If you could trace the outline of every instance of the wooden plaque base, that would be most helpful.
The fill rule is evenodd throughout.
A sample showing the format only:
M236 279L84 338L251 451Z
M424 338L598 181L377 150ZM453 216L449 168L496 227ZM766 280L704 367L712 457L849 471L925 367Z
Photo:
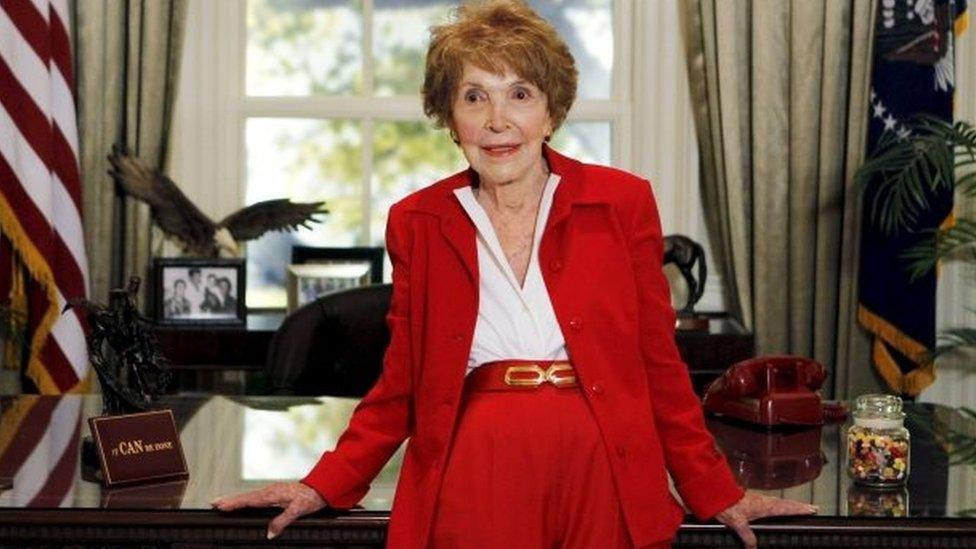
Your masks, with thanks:
M710 320L707 316L695 315L693 316L677 316L675 326L676 330L685 331L703 331L708 332Z

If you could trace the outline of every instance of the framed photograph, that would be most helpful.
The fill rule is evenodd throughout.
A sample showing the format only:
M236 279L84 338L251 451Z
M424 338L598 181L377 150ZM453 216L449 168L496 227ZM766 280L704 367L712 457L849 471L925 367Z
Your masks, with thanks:
M295 265L289 265L287 274L288 313L327 294L342 290L370 284L371 280L371 264L367 261L353 261L340 263L311 263Z
M320 264L361 264L366 261L369 265L369 271L370 275L368 283L379 284L383 282L384 255L385 251L383 247L356 247L340 248L324 247L292 246L292 264L296 265L313 263Z
M245 290L245 264L242 258L218 258L208 259L186 258L156 258L153 265L155 319L161 324L175 325L190 324L243 325L246 319Z

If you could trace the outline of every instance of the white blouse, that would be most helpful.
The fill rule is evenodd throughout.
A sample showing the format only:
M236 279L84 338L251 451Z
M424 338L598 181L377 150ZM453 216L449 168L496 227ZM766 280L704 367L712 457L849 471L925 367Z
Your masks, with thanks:
M545 184L536 220L531 253L524 284L521 288L505 256L496 233L486 213L475 197L471 187L465 186L454 191L461 204L476 227L479 276L479 308L466 374L486 362L510 359L567 360L566 344L557 320L543 279L538 260L539 246L560 177L552 173Z

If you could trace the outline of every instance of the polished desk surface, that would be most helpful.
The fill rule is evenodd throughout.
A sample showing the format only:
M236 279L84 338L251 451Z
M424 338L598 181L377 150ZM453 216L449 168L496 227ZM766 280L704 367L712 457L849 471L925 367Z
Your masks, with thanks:
M119 521L133 526L171 528L169 532L151 534L175 539L258 540L272 509L222 515L211 510L208 502L216 496L254 489L273 481L300 479L324 451L334 446L357 402L353 398L240 397L185 395L163 398L157 407L173 409L190 473L189 481L108 490L84 477L80 460L80 439L89 433L86 418L100 414L99 395L72 395L61 397L24 396L0 397L0 476L13 476L13 487L0 492L0 542L38 533L29 529L50 523L88 527L93 539L118 539L97 534ZM976 420L953 408L909 405L912 436L912 472L906 489L886 492L859 489L850 485L844 470L844 424L770 433L711 419L708 424L742 484L769 493L819 504L820 516L769 520L756 526L760 534L809 532L875 534L933 528L940 533L976 534L976 465L953 463L965 445L976 433ZM360 542L382 540L402 457L402 447L374 482L360 509L344 512L327 511L299 522L313 528L358 528ZM699 524L689 517L676 544L693 546L705 536L722 534L720 524ZM234 537L215 532L222 527L241 529ZM198 530L177 532L177 523L195 525ZM971 545L926 545L930 546L976 547L976 537ZM124 535L139 537L137 529L129 529ZM335 535L333 543L354 538ZM70 528L56 535L76 535ZM372 528L375 538L362 533Z

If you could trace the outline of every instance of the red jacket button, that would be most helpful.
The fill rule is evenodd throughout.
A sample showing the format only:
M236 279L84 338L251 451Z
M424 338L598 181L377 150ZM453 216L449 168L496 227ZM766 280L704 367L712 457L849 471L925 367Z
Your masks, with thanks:
M553 271L559 271L562 269L563 265L562 261L558 259L553 259L550 263L550 269Z
M604 392L603 387L597 384L595 384L590 387L591 392L598 395L603 393Z
M582 321L579 317L575 317L570 320L569 325L572 329L576 331L580 331L582 328Z

